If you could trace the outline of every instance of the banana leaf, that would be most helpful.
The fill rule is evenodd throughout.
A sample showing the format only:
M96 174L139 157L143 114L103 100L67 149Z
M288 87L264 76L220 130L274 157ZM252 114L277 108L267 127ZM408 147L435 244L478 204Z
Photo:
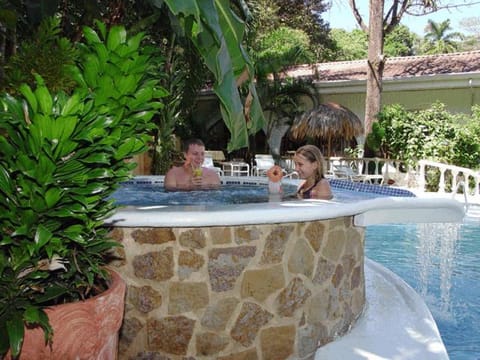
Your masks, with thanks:
M262 128L265 120L253 83L254 75L253 66L245 50L242 46L245 25L230 8L228 0L165 0L165 3L173 14L179 19L185 33L191 40L199 52L208 68L215 75L215 84L213 89L220 101L222 117L231 135L228 151L248 146L248 134L254 134ZM243 100L238 88L244 85L248 90L248 94Z

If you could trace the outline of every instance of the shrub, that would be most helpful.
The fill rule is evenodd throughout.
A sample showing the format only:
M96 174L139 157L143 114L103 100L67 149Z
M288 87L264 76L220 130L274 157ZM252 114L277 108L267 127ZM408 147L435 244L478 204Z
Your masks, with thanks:
M70 91L75 87L75 83L68 70L69 66L74 65L78 58L79 54L73 43L68 38L58 36L61 32L60 23L60 19L53 17L49 17L42 21L33 39L25 40L20 46L18 53L11 57L8 61L5 67L5 79L0 79L3 80L1 86L4 90L12 94L16 94L21 84L26 83L31 86L35 86L35 78L34 74L40 74L50 91L57 92L61 90Z
M119 183L129 178L134 164L124 160L145 150L152 117L162 105L159 100L166 92L157 85L157 80L148 78L149 57L140 46L144 34L129 37L122 26L112 27L108 32L104 24L98 23L99 33L88 27L84 28L85 40L80 46L81 62L71 70L78 85L71 95L61 92L52 94L40 76L36 75L37 87L33 89L25 84L20 87L21 96L4 95L0 100L0 333L0 355L10 348L14 357L21 349L25 324L43 327L48 340L51 336L51 329L42 307L82 299L95 294L107 275L104 266L108 261L108 253L116 243L108 238L108 231L103 225L104 221L117 208L109 196L116 190Z
M434 103L429 109L418 111L408 111L402 106L397 104L384 107L378 116L378 121L374 126L372 133L367 137L367 145L381 149L387 157L405 161L410 165L415 165L419 159L427 159L467 167L478 167L480 156L480 148L478 144L480 137L480 127L479 123L480 113L480 107L473 108L473 116L469 118L463 115L454 115L447 111L445 105L440 103Z

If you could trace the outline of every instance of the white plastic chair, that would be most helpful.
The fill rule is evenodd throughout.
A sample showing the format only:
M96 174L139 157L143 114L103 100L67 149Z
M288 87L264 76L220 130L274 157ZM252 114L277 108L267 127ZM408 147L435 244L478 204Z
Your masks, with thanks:
M266 175L266 173L271 167L275 165L275 163L272 155L268 154L259 154L255 155L255 164L252 169L252 174L255 176L262 176Z
M336 178L346 178L352 181L367 183L383 183L383 175L377 175L363 174L363 170L364 164L363 160L359 160L355 161L351 161L349 164L342 163L344 164L333 165L333 172Z
M213 169L215 171L220 175L218 176L223 176L224 174L222 169L214 165L213 158L210 154L205 154L204 159L203 166L207 168Z

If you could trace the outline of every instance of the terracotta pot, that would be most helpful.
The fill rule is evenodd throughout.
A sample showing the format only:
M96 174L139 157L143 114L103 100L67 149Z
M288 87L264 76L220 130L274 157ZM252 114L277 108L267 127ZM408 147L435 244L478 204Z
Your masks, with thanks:
M52 347L45 345L44 334L40 328L26 330L23 347L19 359L24 360L78 360L82 359L97 360L112 360L117 358L118 340L118 334L123 318L125 293L126 285L122 278L115 271L110 271L112 276L111 286L103 293L88 300L54 306L45 310L47 314L54 331ZM8 355L5 359L11 359Z

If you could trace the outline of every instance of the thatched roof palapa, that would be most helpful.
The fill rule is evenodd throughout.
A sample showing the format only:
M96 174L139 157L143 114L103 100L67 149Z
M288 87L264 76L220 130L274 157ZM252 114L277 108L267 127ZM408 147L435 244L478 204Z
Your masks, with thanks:
M330 103L321 104L314 108L303 113L296 117L290 129L290 134L291 138L297 141L309 138L327 140L330 154L330 146L332 139L338 138L350 140L364 133L363 123L356 114L342 105L330 102Z

